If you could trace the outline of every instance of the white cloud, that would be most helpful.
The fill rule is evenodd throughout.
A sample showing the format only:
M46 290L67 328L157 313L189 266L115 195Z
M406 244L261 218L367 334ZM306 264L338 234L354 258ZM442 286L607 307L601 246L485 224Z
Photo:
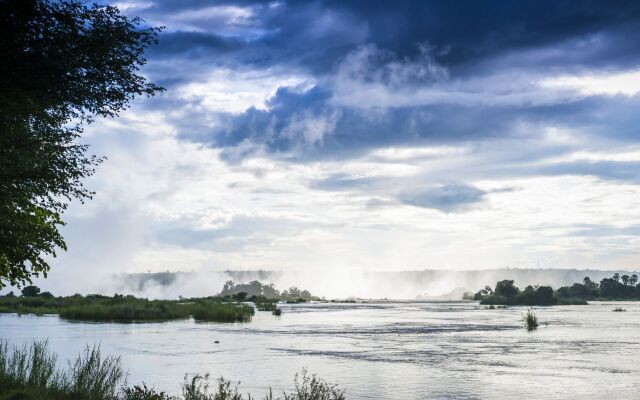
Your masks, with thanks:
M239 113L251 107L259 109L266 109L268 100L275 95L278 88L283 87L295 87L309 82L309 77L276 70L248 70L244 71L224 68L215 68L203 76L177 87L174 94L181 99L198 104L203 107L203 112L216 112Z
M585 96L604 95L620 95L633 96L640 91L640 71L634 70L615 73L603 74L593 73L581 75L567 75L555 77L551 77L541 80L540 85L546 88L557 89L566 89L573 90Z

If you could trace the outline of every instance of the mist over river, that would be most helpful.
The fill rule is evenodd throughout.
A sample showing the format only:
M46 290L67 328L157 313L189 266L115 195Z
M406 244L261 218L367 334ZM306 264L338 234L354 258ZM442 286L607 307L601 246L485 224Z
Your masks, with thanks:
M100 344L104 354L121 356L123 367L129 371L128 384L145 383L160 390L177 393L185 373L210 373L212 377L223 376L233 382L240 382L239 391L262 397L272 386L274 393L292 387L294 375L303 368L345 388L349 399L412 399L447 398L492 399L500 398L575 399L598 398L637 399L640 395L640 303L622 302L594 302L587 306L536 307L541 326L531 333L522 327L521 317L526 307L489 310L473 302L373 302L360 304L307 304L281 305L282 316L276 317L267 312L257 312L251 323L197 323L192 320L134 324L70 322L55 316L0 314L0 338L18 345L48 338L50 349L58 354L62 365L77 355L86 344ZM611 312L616 307L623 307L627 312Z

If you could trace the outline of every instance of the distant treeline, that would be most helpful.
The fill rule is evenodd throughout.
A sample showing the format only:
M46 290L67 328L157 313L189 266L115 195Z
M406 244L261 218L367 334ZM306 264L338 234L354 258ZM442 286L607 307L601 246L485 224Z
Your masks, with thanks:
M280 300L288 302L303 302L313 300L320 300L320 298L312 295L309 291L300 289L295 286L281 292L275 288L274 284L264 284L258 281L254 281L244 284L237 284L230 280L224 284L220 297L230 296L238 300L249 299L253 297L261 298L262 297L271 300Z
M532 305L542 305L585 304L589 300L640 300L640 285L636 274L629 275L614 273L612 277L602 279L599 283L592 281L589 277L585 277L582 283L575 283L570 286L565 286L555 290L550 286L528 286L523 290L514 285L514 280L503 280L498 282L493 290L489 285L472 295L474 300L480 300L481 304Z

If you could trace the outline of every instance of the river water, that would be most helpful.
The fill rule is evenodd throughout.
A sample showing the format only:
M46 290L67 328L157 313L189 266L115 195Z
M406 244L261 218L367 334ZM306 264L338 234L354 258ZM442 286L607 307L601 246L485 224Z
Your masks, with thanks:
M176 394L185 373L210 373L212 377L222 376L240 384L239 391L262 397L271 386L275 392L292 387L294 374L303 368L345 388L349 399L420 399L443 398L488 399L510 398L529 399L576 399L595 398L640 399L640 303L603 302L582 306L538 307L536 312L542 325L532 333L522 327L521 317L526 307L490 310L473 302L421 303L407 302L386 303L282 305L283 315L278 318L266 312L258 312L252 322L243 324L197 323L191 320L130 324L69 322L54 316L0 314L0 338L19 345L33 340L48 339L50 348L58 354L62 364L75 357L86 344L100 344L104 354L120 356L124 367L129 371L128 384L146 384ZM614 307L623 307L627 312L613 312Z

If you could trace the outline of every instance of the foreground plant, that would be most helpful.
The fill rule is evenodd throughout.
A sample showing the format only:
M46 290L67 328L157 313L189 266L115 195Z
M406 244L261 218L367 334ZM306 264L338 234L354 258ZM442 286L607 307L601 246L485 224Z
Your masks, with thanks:
M71 399L98 400L115 399L124 380L125 374L117 357L102 357L98 346L86 347L67 371L56 371L56 356L48 351L46 342L35 342L28 346L9 348L7 342L0 342L0 399Z
M210 387L208 374L203 375L185 376L181 396L172 396L144 385L129 387L125 385L125 374L118 357L109 357L103 358L98 347L87 347L65 372L56 370L56 356L47 350L47 342L35 342L28 346L9 348L7 341L0 341L0 400L157 400L253 400L253 396L240 394L237 386L233 386L229 380L218 378L214 386ZM289 393L283 392L281 397L274 397L272 390L265 396L265 400L342 400L346 399L344 390L304 370L295 376L294 392Z

